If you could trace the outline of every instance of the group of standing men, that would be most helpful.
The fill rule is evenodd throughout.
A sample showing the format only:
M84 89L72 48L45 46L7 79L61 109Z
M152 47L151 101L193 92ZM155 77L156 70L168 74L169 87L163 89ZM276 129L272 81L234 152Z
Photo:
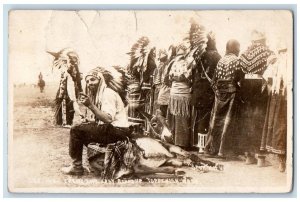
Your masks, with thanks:
M210 32L207 36L206 48L201 57L195 59L190 68L184 61L189 59L180 60L186 54L187 48L182 45L178 46L176 50L170 49L176 52L174 59L166 61L164 51L160 55L160 63L156 73L160 73L160 82L155 83L158 94L156 102L172 127L172 132L174 136L174 144L189 150L198 144L198 133L207 134L207 140L205 146L205 153L212 156L225 157L227 151L232 151L238 154L246 152L252 156L256 153L264 153L268 151L279 155L281 164L280 168L282 172L285 167L287 124L287 44L280 43L275 52L271 51L266 44L266 36L261 32L253 30L251 45L240 56L240 43L234 39L227 41L225 54L222 58L216 48L214 34ZM154 78L159 77L154 74Z
M269 151L279 154L283 164L280 170L284 170L285 165L287 122L287 73L287 50L286 46L280 46L276 52L270 51L266 44L266 38L264 34L253 30L252 37L252 44L246 51L239 56L240 50L240 45L238 41L233 39L227 42L225 55L221 57L217 50L214 34L210 31L206 36L206 45L204 50L197 49L201 54L197 54L183 44L176 46L170 46L169 52L159 51L159 64L153 74L154 109L160 111L161 115L165 117L172 131L174 144L190 151L198 142L198 133L207 133L207 140L205 146L205 154L216 156L225 157L228 149L245 152ZM55 54L51 53L55 58L54 64L65 69L69 76L64 76L62 81L69 79L75 86L73 105L74 110L78 112L80 116L95 120L72 126L70 133L70 142L69 147L70 155L73 160L72 166L62 169L67 174L83 174L82 159L82 153L83 145L87 145L92 142L99 142L103 144L107 144L121 140L126 140L130 134L128 119L126 109L127 103L122 94L124 90L122 80L117 80L108 72L104 68L98 67L90 71L85 78L87 87L84 95L80 82L80 74L78 70L79 59L75 53L61 51ZM83 114L78 107L77 101L89 109L89 114ZM68 67L64 61L66 57L70 60ZM59 98L60 92L64 92L64 87L57 93Z

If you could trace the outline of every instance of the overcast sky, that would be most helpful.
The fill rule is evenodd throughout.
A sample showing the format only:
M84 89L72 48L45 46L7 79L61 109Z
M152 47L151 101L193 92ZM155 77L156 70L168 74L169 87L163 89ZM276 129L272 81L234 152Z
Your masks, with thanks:
M97 66L108 66L117 65L126 66L129 62L129 57L126 53L130 51L131 46L142 36L148 36L153 46L166 49L172 44L177 44L185 38L189 30L191 18L205 26L207 30L211 30L216 33L217 47L221 55L224 56L225 44L229 39L234 38L240 41L242 51L249 45L251 30L256 29L265 32L267 36L269 45L271 49L275 49L279 40L285 40L288 44L290 51L292 47L292 17L290 13L285 11L171 11L59 11L45 11L11 11L9 17L9 73L13 82L21 82L36 83L39 72L43 72L46 82L57 82L59 79L58 70L51 71L53 57L46 53L46 51L58 51L64 48L69 47L75 49L80 58L80 71L84 73Z

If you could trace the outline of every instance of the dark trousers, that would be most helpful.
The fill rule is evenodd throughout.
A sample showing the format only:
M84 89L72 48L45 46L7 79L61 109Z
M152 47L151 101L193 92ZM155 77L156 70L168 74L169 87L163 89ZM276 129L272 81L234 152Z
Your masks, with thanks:
M218 82L215 88L215 98L214 105L212 111L210 120L210 124L207 138L208 138L204 149L212 154L224 155L225 145L228 139L229 131L234 129L234 125L232 124L236 114L237 104L237 95L236 88L234 83L230 81L218 81ZM230 145L233 146L235 145Z
M199 140L198 139L198 133L206 134L207 133L209 128L209 124L212 108L213 103L212 102L211 106L199 107L196 108L196 107L193 108L192 117L192 122L193 126L192 128L193 132L192 137L193 138L192 143L193 145L197 145Z
M263 128L266 115L267 111L268 99L268 95L266 90L262 92L263 81L260 79L243 79L241 87L241 95L243 102L240 107L238 114L239 118L239 131L241 135L239 141L239 145L241 152L245 152L245 151L249 152L253 154L259 152L263 132Z
M88 144L93 142L105 145L116 142L122 140L126 140L128 135L130 134L130 130L127 128L121 128L115 127L110 124L104 124L98 125L98 124L94 122L90 122L88 123L83 123L73 126L70 131L69 153L72 159L81 163L82 157L83 145L87 146Z
M68 98L66 98L66 124L68 125L72 125L74 117L75 112L74 109L73 105L73 101L72 101ZM63 123L63 112L62 105L60 105L58 111L57 110L55 118L56 120L56 124L58 125L62 125Z

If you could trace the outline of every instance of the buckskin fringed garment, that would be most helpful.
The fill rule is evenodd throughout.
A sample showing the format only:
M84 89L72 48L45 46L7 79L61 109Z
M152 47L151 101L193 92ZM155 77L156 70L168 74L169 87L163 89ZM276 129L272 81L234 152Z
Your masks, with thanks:
M243 74L241 68L240 70L239 61L236 55L232 54L226 54L219 62L215 74L214 80L214 84L213 88L215 93L215 98L214 105L211 116L210 125L208 133L208 139L205 148L206 152L214 155L218 154L221 156L224 156L225 142L229 134L229 131L232 127L232 122L236 111L237 93L238 88L236 83L242 78Z
M191 89L190 80L192 72L192 63L186 58L182 56L178 56L172 66L170 70L169 75L172 81L172 85L170 91L170 96L169 109L172 116L171 124L174 136L174 144L178 146L184 147L188 147L192 146L191 143Z
M262 137L260 151L266 151L271 152L277 154L286 154L287 132L287 95L286 84L287 56L286 52L282 52L284 53L279 54L278 59L276 63L269 68L273 69L272 81L271 90L268 102L266 117L264 125Z
M265 119L267 104L268 97L266 89L266 83L262 76L267 68L269 58L274 56L274 52L270 51L268 47L260 43L256 42L251 45L245 52L241 54L240 59L240 64L243 71L246 74L244 79L241 82L241 98L243 102L240 104L239 111L239 124L240 128L239 132L240 138L239 137L240 143L240 149L248 152L255 153L259 151L259 148L263 130L263 124Z

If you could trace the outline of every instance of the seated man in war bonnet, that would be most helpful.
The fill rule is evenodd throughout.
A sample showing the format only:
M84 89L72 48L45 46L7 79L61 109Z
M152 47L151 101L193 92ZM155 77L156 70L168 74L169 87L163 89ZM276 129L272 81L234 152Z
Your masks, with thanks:
M84 171L82 164L82 156L83 146L93 142L98 142L105 145L111 143L117 142L119 140L125 140L130 133L127 115L127 111L125 109L126 102L124 96L122 100L122 93L119 94L124 86L121 79L117 80L112 76L111 72L101 67L97 67L89 72L85 77L86 83L86 91L87 95L82 93L80 95L79 102L88 108L86 116L89 121L73 126L70 131L69 154L73 161L71 166L63 168L62 170L65 174L78 175L82 175Z

